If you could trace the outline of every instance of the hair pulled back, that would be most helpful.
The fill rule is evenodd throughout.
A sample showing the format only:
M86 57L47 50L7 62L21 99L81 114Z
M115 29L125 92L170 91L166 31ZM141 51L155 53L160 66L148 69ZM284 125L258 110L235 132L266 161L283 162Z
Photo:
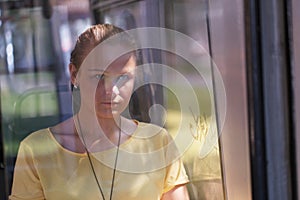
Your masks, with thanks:
M85 31L79 36L77 40L74 48L72 52L71 53L70 64L71 62L75 66L77 70L79 69L84 60L91 51L99 44L110 37L117 34L122 33L122 38L126 43L131 45L136 46L134 39L128 34L124 32L124 30L120 28L110 24L98 24L92 26Z

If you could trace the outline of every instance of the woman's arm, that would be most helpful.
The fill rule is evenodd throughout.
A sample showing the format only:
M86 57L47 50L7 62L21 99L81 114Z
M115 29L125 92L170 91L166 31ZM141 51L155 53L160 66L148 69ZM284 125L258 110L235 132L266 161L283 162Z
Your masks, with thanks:
M36 167L34 163L34 157L30 148L30 147L23 143L21 143L19 149L17 158L15 166L13 182L11 194L9 197L9 200L28 199L34 199L36 200L41 199L41 200L45 199L42 187L38 176L38 172L36 171Z
M177 186L176 186L172 189L164 194L163 195L161 199L162 200L189 200L189 197L187 189L185 185L179 185Z

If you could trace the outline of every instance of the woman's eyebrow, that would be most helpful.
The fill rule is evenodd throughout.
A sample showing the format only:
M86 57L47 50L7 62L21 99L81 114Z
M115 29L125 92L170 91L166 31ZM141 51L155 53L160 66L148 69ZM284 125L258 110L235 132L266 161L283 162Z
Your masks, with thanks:
M106 75L110 75L112 74L104 70L100 69L88 69L89 72L95 72L100 73ZM123 72L119 73L113 73L112 77L113 76L116 76L123 75L131 73L132 72Z
M90 71L95 71L104 73L105 71L106 70L95 68L91 68L87 70Z

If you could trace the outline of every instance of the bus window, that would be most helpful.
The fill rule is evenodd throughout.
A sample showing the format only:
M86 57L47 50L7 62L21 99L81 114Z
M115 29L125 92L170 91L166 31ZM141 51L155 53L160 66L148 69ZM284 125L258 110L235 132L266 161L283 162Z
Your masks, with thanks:
M146 80L142 80L146 84L148 79L160 86L159 89L161 96L152 96L154 102L146 109L149 114L164 116L156 123L165 127L173 137L178 147L182 154L182 159L190 179L188 186L189 194L191 199L225 199L224 195L220 151L218 140L219 135L217 125L215 103L216 99L212 96L213 84L221 84L221 82L213 83L213 72L212 68L215 68L215 64L211 58L209 50L211 44L209 40L206 11L207 8L205 2L183 1L166 2L146 1L135 1L125 4L117 5L99 1L93 8L96 15L96 21L103 23L110 23L118 25L130 31L134 28L138 28L152 26L165 28L166 27L178 31L195 43L185 43L176 39L176 34L166 35L166 40L161 40L162 45L161 49L153 47L143 49L143 64L139 67L143 68ZM151 40L151 33L149 33L149 39L147 36L140 36ZM136 100L145 103L145 99ZM221 12L218 10L213 10L214 13ZM220 106L225 106L223 101ZM179 53L183 49L183 55ZM222 84L218 86L222 89ZM194 142L189 143L189 140Z
M16 7L1 6L0 15L0 49L1 135L4 139L5 177L6 185L3 194L9 195L15 158L20 140L33 131L59 122L72 115L68 66L70 54L78 34L94 23L110 23L129 31L141 31L137 40L140 45L138 60L138 76L130 104L124 115L141 121L150 122L165 127L174 139L190 180L187 186L190 199L251 199L248 140L248 132L244 35L243 2L234 0L218 1L177 0L173 1L153 0L105 1L97 0L52 1L51 13L44 13L42 5L27 5Z
M76 5L83 5L75 8L70 1L50 4L46 14L42 2L14 1L4 1L0 2L0 85L1 101L0 99L1 113L1 143L3 143L1 166L4 172L1 171L1 180L4 184L0 191L0 199L6 199L10 193L15 160L20 141L30 133L36 130L54 125L69 116L72 112L69 102L71 97L70 93L68 68L69 60L69 55L74 45L75 38L93 22L88 7L88 1L84 1L80 0Z
M144 71L150 70L145 79L157 79L152 82L164 83L159 90L161 95L156 99L154 94L153 101L157 103L155 109L161 110L158 115L163 115L161 123L173 136L179 149L183 150L183 160L191 181L188 187L191 199L251 199L251 192L248 135L246 75L244 40L244 29L243 2L229 0L225 2L185 0L167 1L131 1L125 2L103 1L94 1L92 8L95 14L96 21L101 23L106 22L115 24L127 29L146 27L156 27L161 28L161 49L157 50L157 46L148 49L143 58L144 63L153 63L153 58L159 63L155 68L152 64L147 67L142 67ZM183 42L174 35L164 35L164 28L183 34L187 38L193 39L194 43ZM182 110L185 105L191 103L193 97L198 104L198 108ZM193 137L193 143L185 150L183 143ZM142 38L152 38L150 33ZM150 103L149 113L152 113L152 108ZM179 140L182 134L186 137ZM181 95L186 97L181 100ZM155 56L150 52L156 52ZM240 94L237 99L236 94ZM206 130L214 130L210 132Z
M194 39L196 43L203 48L199 50L196 45L186 48L187 54L190 55L189 60L185 61L181 58L177 56L173 56L171 65L188 79L195 91L200 110L199 114L195 115L192 110L190 111L195 119L194 122L190 122L192 128L185 133L192 134L195 139L193 143L184 154L183 159L191 181L188 186L191 199L225 199L225 192L223 189L222 166L220 154L220 146L218 138L221 134L220 130L222 122L218 118L224 117L222 111L224 107L226 99L221 94L217 97L215 85L217 82L217 72L219 69L212 57L213 39L210 31L212 31L209 23L212 23L208 15L213 16L221 10L217 9L208 10L208 3L204 1L197 2L195 1L175 1L167 7L172 9L172 14L167 14L167 26L183 33ZM173 45L177 52L182 47L180 41L173 40ZM196 66L192 65L188 63L191 59L196 61L200 66L200 70L195 70ZM212 97L209 89L211 85L213 90ZM217 99L220 103L219 108L216 103ZM176 116L176 112L170 116L172 118ZM222 87L220 84L218 87ZM186 113L188 116L190 113Z

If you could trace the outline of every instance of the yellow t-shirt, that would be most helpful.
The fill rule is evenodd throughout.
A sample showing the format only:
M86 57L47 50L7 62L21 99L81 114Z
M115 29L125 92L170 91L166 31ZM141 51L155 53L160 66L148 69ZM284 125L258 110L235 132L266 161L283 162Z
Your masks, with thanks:
M21 142L15 168L14 178L12 192L9 198L11 200L24 199L37 200L41 199L54 200L73 200L80 199L97 200L102 198L94 176L86 153L77 153L69 151L60 145L55 139L49 129L43 129L31 134ZM163 129L154 125L139 122L136 130L133 134L130 139L120 145L119 154L118 158L112 199L149 200L161 199L162 194L173 188L174 186L187 183L188 179L175 145L169 134ZM91 159L98 179L104 193L105 199L109 199L112 179L113 169L116 153L116 147L102 152L91 153Z

